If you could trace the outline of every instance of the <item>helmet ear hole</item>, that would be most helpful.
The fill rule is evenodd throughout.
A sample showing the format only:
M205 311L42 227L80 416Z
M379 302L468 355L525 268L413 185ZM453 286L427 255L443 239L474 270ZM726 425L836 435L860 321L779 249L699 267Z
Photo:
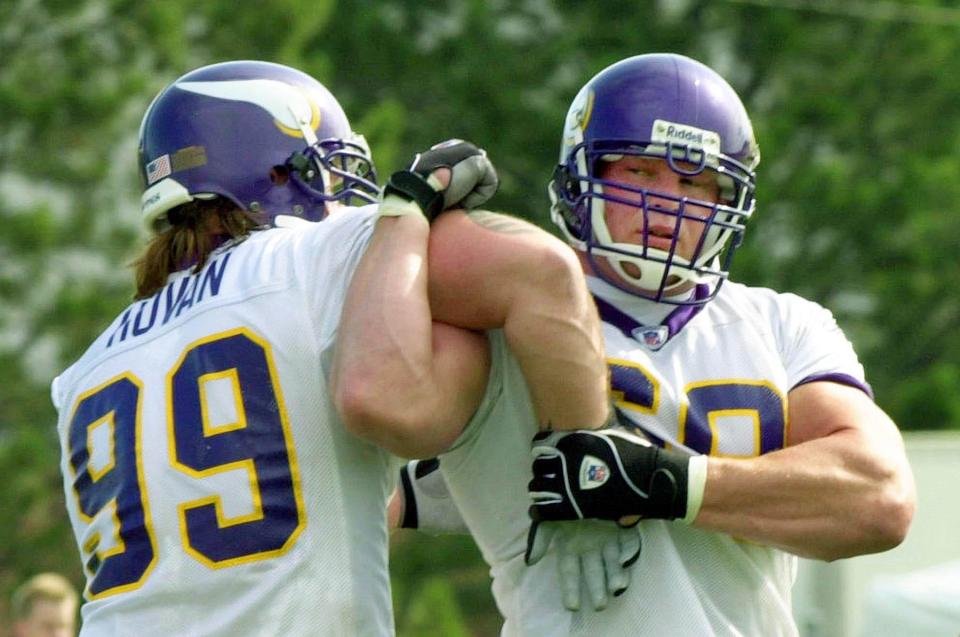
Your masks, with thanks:
M276 186L284 186L289 180L289 171L287 167L282 165L275 165L270 172L270 178L272 183Z
M581 238L583 233L583 221L578 215L575 209L580 196L581 189L579 183L564 164L560 164L555 167L549 186L549 193L553 202L553 207L563 220L567 231L571 233L574 237Z
M581 190L579 181L573 178L568 171L563 171L562 178L562 186L570 199L574 200L581 195Z

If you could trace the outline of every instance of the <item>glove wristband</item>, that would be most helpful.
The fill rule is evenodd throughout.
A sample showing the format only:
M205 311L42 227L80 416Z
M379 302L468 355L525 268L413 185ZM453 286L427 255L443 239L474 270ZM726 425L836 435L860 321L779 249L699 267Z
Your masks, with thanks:
M708 463L708 456L704 455L698 455L690 458L688 466L687 481L687 504L686 515L680 520L688 524L692 524L698 515L701 508L706 484Z
M392 174L384 188L384 200L391 195L395 195L407 201L416 203L424 215L430 220L436 217L443 209L443 194L435 189L424 177L413 171L403 170Z
M378 217L385 217L416 216L423 216L423 212L418 204L414 201L407 199L395 194L384 195L378 209Z

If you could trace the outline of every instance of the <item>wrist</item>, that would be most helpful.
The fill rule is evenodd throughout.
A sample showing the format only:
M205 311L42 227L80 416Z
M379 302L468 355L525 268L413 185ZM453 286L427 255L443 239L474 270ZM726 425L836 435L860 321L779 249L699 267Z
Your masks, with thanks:
M685 518L687 514L689 487L688 475L691 456L684 452L659 447L644 440L642 444L613 439L630 482L634 485L632 502L624 502L623 514L637 513L644 518L673 520Z
M691 524L694 522L701 509L707 476L708 460L708 456L704 455L698 455L690 458L688 463L687 482L686 514L681 519L684 523Z
M380 204L378 211L378 216L383 217L395 217L412 215L415 216L423 216L423 212L417 203L395 194L386 194Z
M444 195L435 188L436 179L432 182L418 173L411 171L398 171L392 174L384 187L383 196L384 203L389 199L394 197L413 204L427 219L434 219L443 209Z

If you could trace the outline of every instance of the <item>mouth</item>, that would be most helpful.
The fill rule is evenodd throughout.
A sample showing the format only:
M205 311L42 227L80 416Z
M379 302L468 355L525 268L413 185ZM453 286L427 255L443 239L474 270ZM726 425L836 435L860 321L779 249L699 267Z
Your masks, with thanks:
M674 245L673 227L658 224L652 226L644 233L645 245L649 248L661 250L668 253Z

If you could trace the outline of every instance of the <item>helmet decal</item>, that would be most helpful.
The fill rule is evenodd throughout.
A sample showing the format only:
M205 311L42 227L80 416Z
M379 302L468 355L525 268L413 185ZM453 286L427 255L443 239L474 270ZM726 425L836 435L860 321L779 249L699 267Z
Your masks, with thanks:
M283 82L266 79L236 80L213 82L179 82L177 88L221 99L247 102L265 110L273 117L278 128L287 135L302 138L301 126L306 125L314 131L320 126L320 112L317 106L302 89Z
M148 164L145 169L147 185L151 185L164 178L176 172L205 165L207 161L206 152L204 146L191 146L176 151L172 154L164 154Z
M594 98L594 92L585 86L575 97L566 117L564 129L564 142L561 146L561 164L566 158L564 148L574 146L582 141L584 132L590 120Z
M165 154L147 164L145 169L146 173L146 181L149 186L160 180L168 176L172 173L170 158L170 154Z
M142 222L153 233L168 228L167 211L198 198L224 197L245 210L259 212L269 221L279 215L292 215L315 221L325 218L330 203L373 203L378 195L375 170L366 140L352 131L348 120L336 98L320 82L297 69L269 62L244 60L212 64L189 72L163 89L147 108L139 131L139 160L144 191L141 198Z
M571 112L574 125L582 131L585 130L590 120L595 95L592 90L588 90L583 93L582 103L578 105Z

